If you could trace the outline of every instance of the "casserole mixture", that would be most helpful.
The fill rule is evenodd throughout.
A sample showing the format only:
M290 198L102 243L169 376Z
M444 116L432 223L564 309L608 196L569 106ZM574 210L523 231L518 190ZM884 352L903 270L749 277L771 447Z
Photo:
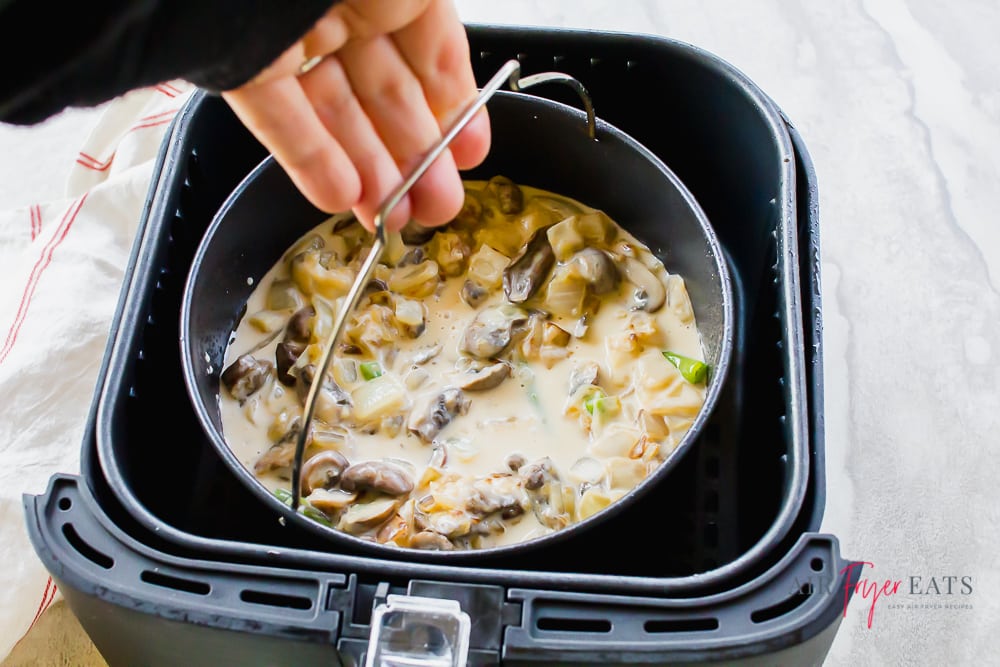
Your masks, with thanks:
M703 405L707 369L692 308L682 277L670 274L649 250L602 212L552 193L518 185L499 175L487 182L467 181L464 209L451 224L438 228L408 228L394 235L348 326L322 389L303 464L301 512L316 521L362 538L405 548L448 550L491 547L529 540L594 515L633 489L671 454ZM371 244L371 236L351 216L334 216L297 241L256 287L227 350L219 401L228 446L265 486L288 503L292 459L306 395L335 316Z

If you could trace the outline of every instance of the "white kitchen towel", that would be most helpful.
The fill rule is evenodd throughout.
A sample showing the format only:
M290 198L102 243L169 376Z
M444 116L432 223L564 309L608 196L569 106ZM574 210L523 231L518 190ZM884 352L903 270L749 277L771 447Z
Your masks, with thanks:
M85 420L90 407L107 338L140 214L149 188L153 164L171 120L192 92L189 83L171 82L127 94L109 104L76 157L69 176L65 198L0 212L0 400L3 411L0 421L0 563L0 657L1 661L60 594L33 550L26 531L21 494L43 492L54 473L77 473Z

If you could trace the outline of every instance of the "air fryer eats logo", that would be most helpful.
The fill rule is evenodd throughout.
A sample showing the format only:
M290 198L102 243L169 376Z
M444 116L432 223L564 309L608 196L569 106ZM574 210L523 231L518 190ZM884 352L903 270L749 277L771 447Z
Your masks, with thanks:
M839 571L845 577L841 592L843 596L843 614L846 619L849 606L861 604L866 611L866 623L868 628L872 627L877 609L890 611L945 610L972 610L971 597L974 591L974 580L972 575L930 574L911 574L899 579L878 577L875 572L875 564L867 561L852 562ZM800 590L813 590L819 585L826 587L837 584L826 581L810 581L800 586ZM861 575L852 587L851 578L861 570Z

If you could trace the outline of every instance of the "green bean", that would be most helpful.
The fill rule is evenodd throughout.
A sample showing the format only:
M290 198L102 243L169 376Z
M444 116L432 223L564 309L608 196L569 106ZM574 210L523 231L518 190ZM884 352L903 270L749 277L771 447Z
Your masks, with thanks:
M360 364L360 371L363 378L367 381L380 377L383 373L379 363L375 361L368 362L364 362Z
M663 351L663 356L676 367L687 381L693 384L697 384L702 382L707 378L708 367L704 362L697 360L669 351Z

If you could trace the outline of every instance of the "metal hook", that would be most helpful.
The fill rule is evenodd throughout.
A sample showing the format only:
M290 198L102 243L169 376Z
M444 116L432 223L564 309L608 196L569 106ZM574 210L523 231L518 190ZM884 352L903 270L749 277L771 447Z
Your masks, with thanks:
M557 82L570 84L582 98L587 115L588 133L591 139L596 138L596 124L593 107L589 94L580 82L566 74L554 72L538 74L520 78L520 63L513 59L507 61L483 87L477 97L407 177L386 199L374 219L374 242L333 324L333 328L324 345L318 368L306 397L303 416L297 436L292 468L291 508L297 511L300 503L302 461L320 390L349 315L355 310L365 287L370 280L387 244L387 231L384 223L388 216L412 187L475 115L500 88L506 80L514 92L542 83Z

